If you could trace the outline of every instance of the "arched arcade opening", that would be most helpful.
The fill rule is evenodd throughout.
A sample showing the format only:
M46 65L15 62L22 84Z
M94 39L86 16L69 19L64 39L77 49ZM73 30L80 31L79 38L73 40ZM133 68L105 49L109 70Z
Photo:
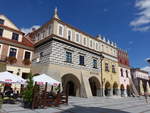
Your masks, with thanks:
M80 87L81 87L79 79L74 75L72 74L66 74L68 75L64 75L62 78L62 86L65 93L68 93L69 96L80 96Z
M127 96L129 96L130 98L131 94L131 88L128 84L127 87Z
M105 87L105 96L110 96L111 94L111 86L109 82L106 82Z
M124 94L125 89L123 84L121 84L120 89L121 95L122 97L125 96L125 92Z
M100 96L100 84L99 80L95 77L91 77L90 79L89 77L89 82L91 90L93 96Z
M115 82L113 85L113 95L117 96L118 94L118 84Z

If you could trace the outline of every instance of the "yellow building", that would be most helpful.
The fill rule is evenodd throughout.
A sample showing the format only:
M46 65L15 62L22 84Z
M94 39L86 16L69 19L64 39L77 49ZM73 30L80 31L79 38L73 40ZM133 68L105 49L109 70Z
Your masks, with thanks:
M120 94L119 92L119 88L120 84L119 81L118 66L117 58L116 60L114 59L109 59L105 57L102 62L102 76L101 78L103 82L103 90L104 88L103 93L104 96L109 96L116 95L116 96Z

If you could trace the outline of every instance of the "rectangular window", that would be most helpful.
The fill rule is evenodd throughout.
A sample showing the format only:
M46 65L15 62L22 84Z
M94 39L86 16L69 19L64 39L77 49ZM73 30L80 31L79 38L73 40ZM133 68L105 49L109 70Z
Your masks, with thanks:
M13 48L10 48L9 56L14 57L16 57L17 49Z
M92 47L93 43L92 45L92 40L90 40L90 47Z
M72 53L70 52L66 52L66 62L71 63L72 63Z
M112 65L112 72L115 73L116 72L115 67L115 65Z
M84 56L80 55L79 58L79 63L80 65L84 65Z
M3 29L0 28L0 36L3 36Z
M71 32L72 31L68 30L68 40L71 40Z
M96 50L98 50L98 43L96 43Z
M0 19L0 24L4 25L2 24L4 24L4 20L2 19Z
M109 73L109 67L108 63L105 63L105 71L108 71Z
M12 40L14 40L18 41L19 35L20 34L14 33L12 35Z
M126 70L126 76L128 79L128 70Z
M121 75L123 78L123 69L120 69Z
M63 36L63 27L61 26L59 26L59 35L62 36Z
M79 42L79 34L76 34L76 42Z
M49 31L48 29L49 32L49 36L51 33L51 25L49 25Z
M83 41L84 45L86 45L86 38L85 36Z
M25 51L25 55L24 59L30 59L31 55L31 53L27 51Z
M95 59L93 59L93 68L97 68L97 60Z

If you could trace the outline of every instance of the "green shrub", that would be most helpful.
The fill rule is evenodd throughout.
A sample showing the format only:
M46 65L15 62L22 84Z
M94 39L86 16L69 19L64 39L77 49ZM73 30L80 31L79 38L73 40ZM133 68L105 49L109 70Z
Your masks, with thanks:
M33 93L33 87L34 87L32 78L33 78L32 74L30 73L28 77L27 85L25 89L22 94L23 98L23 101L26 102L32 103Z

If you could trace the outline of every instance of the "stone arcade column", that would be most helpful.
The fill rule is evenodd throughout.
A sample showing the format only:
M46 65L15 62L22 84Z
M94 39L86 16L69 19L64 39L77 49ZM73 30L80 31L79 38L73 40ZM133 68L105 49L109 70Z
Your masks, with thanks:
M92 97L92 94L90 86L89 81L87 76L86 75L85 77L83 72L81 72L81 83L82 81L81 85L82 83L81 92L81 97Z
M124 89L124 97L128 97L128 94L127 89L128 88Z
M101 96L101 89L98 89L97 92L97 96Z
M121 90L120 89L116 89L119 90L117 92L117 96L121 96Z
M111 88L110 91L110 96L113 96L113 88Z
M143 95L144 95L144 90L142 80L140 80L140 87L139 85L140 89L140 94Z
M147 82L147 86L146 87L147 89L147 93L150 94L150 89L149 82Z

